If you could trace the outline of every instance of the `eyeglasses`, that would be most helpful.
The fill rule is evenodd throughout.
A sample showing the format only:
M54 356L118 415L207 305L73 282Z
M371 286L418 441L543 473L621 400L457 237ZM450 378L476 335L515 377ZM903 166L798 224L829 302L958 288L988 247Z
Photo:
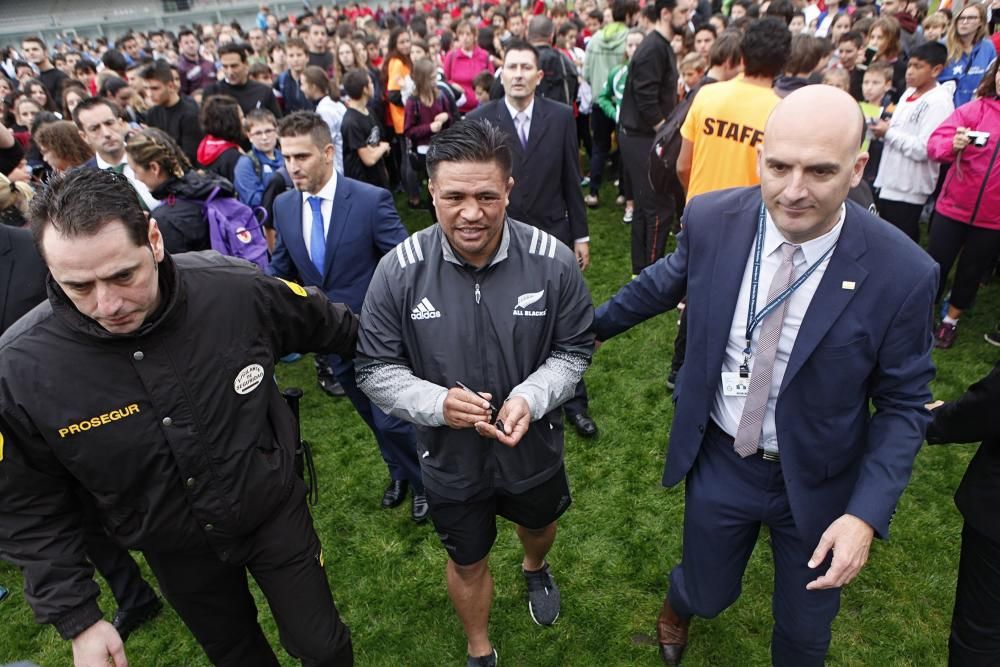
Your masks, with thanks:
M977 14L972 16L961 16L956 19L957 22L977 22L981 19Z
M268 136L276 133L276 128L268 128L254 131L249 133L249 136L255 138Z

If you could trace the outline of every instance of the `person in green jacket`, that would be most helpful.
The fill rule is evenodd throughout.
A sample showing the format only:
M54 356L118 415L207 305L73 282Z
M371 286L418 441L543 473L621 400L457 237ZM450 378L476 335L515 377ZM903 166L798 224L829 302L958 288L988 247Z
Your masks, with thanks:
M602 89L597 98L597 106L606 117L610 119L617 125L620 106L628 74L629 61L643 39L644 35L640 29L631 29L627 34L625 45L624 61L613 68L610 72ZM632 221L634 206L631 194L631 184L626 181L624 170L621 170L620 181L625 202L625 210L622 223L628 224Z
M633 18L639 11L637 0L614 0L611 4L612 22L603 27L592 36L587 44L582 75L593 91L598 91L607 79L610 71L622 62L624 56L626 36ZM600 110L591 113L591 125L593 141L590 174L589 193L585 198L586 204L592 208L598 206L598 194L602 181L603 170L611 151L611 136L615 129L614 116L607 116Z

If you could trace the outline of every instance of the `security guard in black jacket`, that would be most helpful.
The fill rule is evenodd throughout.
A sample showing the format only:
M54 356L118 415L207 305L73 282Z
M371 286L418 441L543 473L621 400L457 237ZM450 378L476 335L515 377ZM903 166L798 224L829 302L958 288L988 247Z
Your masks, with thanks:
M56 179L32 202L33 233L50 269L49 298L0 337L0 551L23 570L26 596L39 622L52 623L63 637L72 640L76 667L126 663L122 644L115 628L101 619L92 567L85 558L76 488L92 496L105 529L122 546L142 550L164 593L215 665L278 665L256 619L257 610L246 581L247 569L267 596L286 650L307 665L352 665L351 633L339 619L324 571L321 547L307 509L304 486L294 473L295 422L272 379L275 359L294 350L353 354L358 321L346 306L331 303L320 293L264 276L249 264L208 252L167 257L156 224L145 217L127 180L108 171L78 170Z

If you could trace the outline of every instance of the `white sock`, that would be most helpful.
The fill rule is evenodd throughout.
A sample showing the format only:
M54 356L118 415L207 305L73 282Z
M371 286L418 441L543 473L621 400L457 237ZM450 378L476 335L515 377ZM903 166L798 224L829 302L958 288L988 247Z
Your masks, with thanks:
M959 321L958 318L953 318L947 315L945 315L945 316L942 321L942 322L953 326L957 325L958 321Z

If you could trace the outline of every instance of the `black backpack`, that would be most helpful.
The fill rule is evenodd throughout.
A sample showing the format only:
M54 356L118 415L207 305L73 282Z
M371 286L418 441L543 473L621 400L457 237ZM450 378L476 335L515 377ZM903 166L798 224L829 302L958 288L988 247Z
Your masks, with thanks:
M545 98L561 102L572 107L575 103L579 86L578 74L575 66L564 53L551 47L546 47L539 50L540 66L544 73L543 77L537 88L537 94Z
M650 185L654 192L661 194L676 192L679 187L679 180L677 175L676 166L682 143L680 131L691 105L694 95L692 94L686 99L678 103L656 134L650 150L648 176Z

